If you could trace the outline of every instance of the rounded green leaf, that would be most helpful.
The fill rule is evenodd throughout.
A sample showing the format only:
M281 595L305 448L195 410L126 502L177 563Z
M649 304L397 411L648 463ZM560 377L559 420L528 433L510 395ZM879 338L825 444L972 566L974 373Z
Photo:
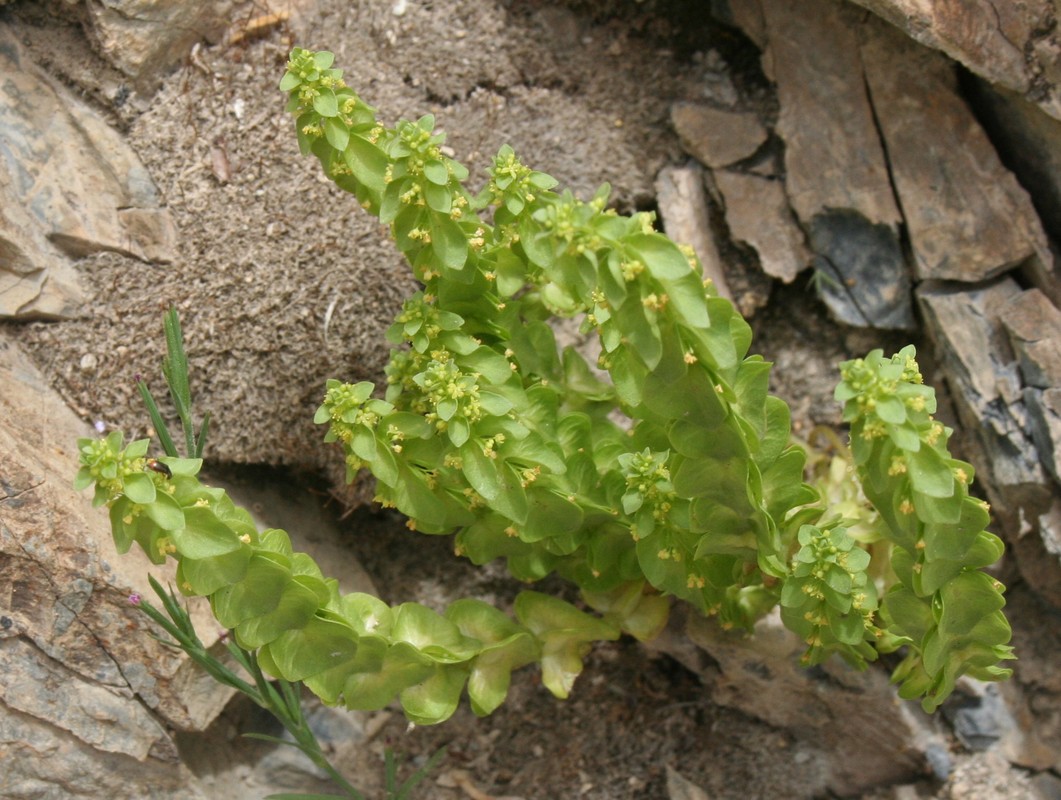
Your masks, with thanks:
M213 613L220 624L228 630L247 620L265 615L275 609L280 600L284 587L291 577L290 571L279 559L284 557L272 553L254 552L249 561L243 579L237 583L221 588L210 597Z
M132 502L144 505L154 502L156 496L156 488L153 480L145 473L133 473L125 478L123 482L123 492Z
M329 118L338 116L338 105L336 97L333 91L325 88L326 89L320 89L318 94L313 99L313 107L315 111L323 117Z
M167 494L159 493L153 502L144 507L144 513L163 530L172 531L178 530L185 525L185 513L174 499Z
M287 631L266 645L273 662L282 677L289 681L300 681L352 660L357 652L357 636L353 629L335 620L313 616L300 628Z

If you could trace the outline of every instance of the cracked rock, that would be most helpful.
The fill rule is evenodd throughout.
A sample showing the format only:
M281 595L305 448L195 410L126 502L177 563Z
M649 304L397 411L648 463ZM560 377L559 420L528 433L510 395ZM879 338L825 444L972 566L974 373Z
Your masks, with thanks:
M784 0L761 0L768 42L763 56L764 70L775 78L780 109L777 131L785 143L786 190L792 207L807 234L820 277L819 290L830 311L843 323L884 328L908 328L913 326L908 273L899 238L900 212L896 206L885 155L866 90L858 43L859 12L838 0L810 0L797 6Z
M0 158L0 317L57 319L73 316L83 299L78 277L68 259L102 251L115 251L149 262L172 262L176 230L146 170L124 140L83 103L32 64L9 29L0 22L0 127L4 132L4 158Z
M1042 227L1027 193L1000 161L996 151L958 91L955 65L940 53L920 46L881 20L870 17L862 27L861 54L873 107L887 150L889 166L909 236L916 278L973 282L991 278L1031 258L1040 258L1048 267L1053 264Z

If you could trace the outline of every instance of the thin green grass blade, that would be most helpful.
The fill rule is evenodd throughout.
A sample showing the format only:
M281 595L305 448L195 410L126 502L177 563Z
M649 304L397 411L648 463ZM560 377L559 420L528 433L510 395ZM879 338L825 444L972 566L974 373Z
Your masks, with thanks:
M389 800L405 800L410 792L434 770L437 765L445 756L447 748L444 746L434 753L427 762L402 783L402 784L392 796L388 795ZM394 791L388 787L388 792Z
M209 431L209 427L211 416L209 412L204 415L200 429L195 441L195 448L194 457L201 459Z
M136 383L141 397L148 412L152 425L167 456L175 457L179 455L167 426L160 413L157 404L145 382L141 380Z

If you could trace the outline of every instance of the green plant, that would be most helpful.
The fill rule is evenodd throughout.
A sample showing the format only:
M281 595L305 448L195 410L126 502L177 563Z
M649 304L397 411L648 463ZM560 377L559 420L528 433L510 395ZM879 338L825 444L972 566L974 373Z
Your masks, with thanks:
M363 800L364 796L329 762L301 708L302 683L264 675L255 653L224 637L225 646L230 656L252 682L247 681L209 651L197 634L190 616L175 594L149 576L149 583L162 604L163 612L134 592L128 600L168 634L169 639L153 634L162 643L182 650L218 682L234 688L274 715L292 737L291 741L255 732L244 735L299 749L343 791L343 795L271 794L271 800ZM98 505L100 481L119 480L124 495L144 499L154 496L148 503L162 519L173 515L173 507L160 498L155 486L167 487L174 471L163 461L145 458L147 439L122 449L122 434L113 432L101 445L105 451L122 453L116 461L100 460L95 462L96 501ZM194 429L188 365L178 313L172 307L163 318L167 353L161 368L180 423L187 454L200 460L209 430L209 414L204 417L197 436ZM444 756L444 747L399 785L395 759L390 749L385 750L385 800L404 800ZM138 375L137 386L166 456L179 458L174 439L147 384ZM80 470L76 483L80 489L92 484L92 468ZM165 539L157 539L157 563L174 549ZM92 440L81 440L82 452L94 450ZM242 521L249 521L249 516L240 508ZM134 509L127 519L133 520Z
M141 472L147 442L85 441L80 485L96 481L96 502L108 504L119 551L138 541L153 558L177 557L179 590L209 597L215 614L267 674L304 682L326 702L378 709L397 697L411 720L431 724L452 714L465 687L475 713L488 714L504 701L512 669L539 662L546 687L566 697L590 643L627 633L648 640L665 625L672 596L732 627L746 628L779 604L783 621L807 642L806 664L837 653L856 666L904 646L907 654L895 675L904 697L919 697L928 711L940 705L961 674L995 680L1010 674L999 662L1012 658L1000 584L981 571L1001 554L1000 540L985 531L987 507L967 494L973 469L949 457L946 429L932 418L933 391L923 385L910 347L888 360L879 351L844 365L837 396L845 405L860 483L877 516L863 504L849 474L836 509L804 480L805 452L790 441L789 409L767 390L769 364L749 353L750 327L702 278L694 255L654 230L651 215L620 216L607 208L607 186L587 202L553 191L556 181L521 164L506 146L493 161L488 185L475 197L463 186L469 172L444 154L430 115L387 129L333 67L331 53L294 50L283 81L303 152L318 157L330 177L387 225L425 289L411 297L386 335L395 344L383 398L372 384L330 381L316 419L344 449L349 478L366 468L376 478L380 502L402 511L424 534L456 534L454 550L478 564L504 557L513 576L531 582L554 572L576 584L592 615L553 597L527 590L514 603L515 620L477 599L459 600L441 614L410 602L391 608L370 595L345 595L279 530L259 533L223 493L198 483L199 459L167 459L173 479ZM551 317L576 317L601 348L595 366L572 347L558 348Z

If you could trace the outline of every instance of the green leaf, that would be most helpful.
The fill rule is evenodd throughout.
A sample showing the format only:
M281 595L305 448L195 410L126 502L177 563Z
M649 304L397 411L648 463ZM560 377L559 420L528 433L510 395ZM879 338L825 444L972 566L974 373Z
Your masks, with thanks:
M338 116L338 105L336 97L333 91L323 87L313 99L313 107L315 111L323 117L329 118Z
M934 448L926 446L921 448L916 452L908 453L906 458L911 484L915 490L930 497L939 498L950 498L954 493L955 480L949 465Z
M391 633L392 640L396 642L403 641L412 645L437 663L458 663L466 661L475 655L479 648L479 642L463 635L457 625L445 617L424 606L414 603L405 603L394 609L394 621Z
M244 577L251 553L250 547L243 547L234 551L204 559L193 559L185 557L180 560L177 571L177 582L183 592L207 597L225 586L239 582Z
M133 473L125 478L123 482L123 492L132 502L144 505L154 502L156 495L156 488L153 480L146 473Z
M428 227L431 237L432 248L440 264L448 269L459 270L463 268L467 260L469 247L467 239L459 224L446 215L433 212L428 215Z
M440 161L432 160L424 163L424 174L431 183L441 186L446 186L449 181L449 174L445 164Z
M470 353L459 356L456 360L464 372L475 372L481 374L490 384L502 384L509 380L513 373L508 359L500 353L487 346L479 346Z
M325 119L323 127L326 138L329 144L338 151L345 151L349 143L350 137L350 133L349 129L343 121L337 117L330 117Z
M384 708L403 690L423 681L433 674L435 668L432 660L418 651L416 647L405 642L398 642L388 649L378 670L354 673L347 680L343 693L345 706L352 710L374 711Z
M301 79L297 74L286 71L279 85L280 92L290 92L301 85Z
M476 440L470 440L460 447L459 452L462 464L462 470L470 485L477 492L489 503L497 498L502 489L502 480L497 461L487 456L480 441Z
M347 145L343 153L344 160L356 179L372 192L378 195L382 194L385 188L390 189L385 183L386 172L390 162L386 155L377 147L366 139L356 134L351 134Z
M439 665L434 668L434 674L423 681L402 691L399 697L403 711L412 724L427 725L437 724L449 718L456 711L468 672L466 667L454 665Z
M286 631L301 628L313 617L318 607L317 593L296 577L286 583L275 608L266 614L245 621L236 626L235 634L240 646L246 649L256 649L276 639Z
M535 661L540 657L540 648L536 640L529 633L517 631L507 638L484 648L473 661L467 684L469 699L474 713L478 716L489 715L505 701L510 684L512 671Z
M240 582L221 588L210 597L212 610L219 623L226 629L232 629L246 620L261 616L275 609L279 601L284 587L291 577L290 571L282 562L283 556L259 551L252 554L243 578Z
M180 529L173 530L171 534L175 545L183 557L195 559L202 559L225 554L246 546L239 539L236 533L227 525L219 519L210 507L192 507L184 510L185 526Z
M582 660L592 642L617 639L621 632L616 625L584 613L560 599L535 592L524 591L518 595L515 602L515 612L520 621L532 631L543 644L542 665L543 684L557 697L566 698L583 667Z
M178 530L185 525L185 515L178 503L167 494L157 494L155 500L144 508L145 514L162 529L168 531Z
M450 214L453 204L453 192L446 186L442 186L429 182L421 185L428 206L431 210L441 214Z
M353 629L334 620L314 616L309 619L303 627L285 632L264 647L283 678L289 681L300 681L352 660L357 652L357 638Z
M427 487L426 479L420 471L412 469L404 463L398 463L398 479L392 488L394 501L399 510L415 519L431 520L444 518L446 514L445 503Z
M579 530L583 521L583 509L576 503L571 501L562 492L542 487L532 486L527 490L528 508L527 519L521 531L521 538L527 542L535 542Z

